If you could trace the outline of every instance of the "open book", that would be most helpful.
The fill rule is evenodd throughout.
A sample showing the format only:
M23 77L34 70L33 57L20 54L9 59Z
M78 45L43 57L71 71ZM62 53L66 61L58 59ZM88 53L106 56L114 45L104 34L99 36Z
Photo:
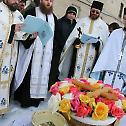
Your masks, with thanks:
M101 41L100 37L96 38L95 37L84 34L82 34L81 39L80 39L82 43L98 43L96 42Z
M51 37L52 37L53 33L51 28L48 23L48 22L45 21L40 18L34 16L28 15L25 19L23 24L22 31L27 33L31 34L35 32L38 32L38 35L41 41L43 46L46 45L46 44Z

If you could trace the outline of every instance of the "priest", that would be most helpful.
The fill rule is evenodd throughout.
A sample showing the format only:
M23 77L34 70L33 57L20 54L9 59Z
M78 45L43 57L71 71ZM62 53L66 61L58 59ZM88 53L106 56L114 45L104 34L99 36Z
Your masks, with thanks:
M67 40L62 53L61 55L60 62L59 70L60 72L59 79L62 80L67 77L74 77L79 78L84 76L89 77L97 58L99 55L100 51L103 47L105 44L106 40L108 37L109 33L107 24L100 18L100 15L104 4L98 1L93 1L92 6L91 4L90 14L89 16L81 19L78 22L70 35ZM100 38L101 41L99 41L96 43L89 43L81 44L80 39L82 33L92 36L96 38ZM76 47L77 49L77 50L75 49ZM78 53L75 53L76 52Z
M126 79L126 68L125 70L126 62L126 29L126 8L124 8L124 12L123 19L124 28L117 29L113 31L108 39L108 40L95 66L93 70L94 73L99 72L103 73L102 74L102 79L104 82L105 83L110 84L115 88L119 88L121 90L125 89ZM126 91L125 92L126 94Z
M38 7L36 7L32 8L25 13L24 18L28 15L36 16L36 17L40 18L45 21L47 21L53 32L53 34L45 46L42 43L42 42L38 36L31 42L31 45L27 46L27 49L24 48L24 46L20 46L18 60L15 75L15 89L14 98L21 103L21 107L27 108L28 107L33 106L38 107L38 106L42 100L43 101L47 96L49 85L47 84L54 84L57 79L58 71L58 66L60 55L60 49L59 47L60 41L58 37L60 36L58 31L57 20L56 16L53 13L53 0L40 0L40 3Z
M18 47L18 41L16 40L21 40L24 38L20 37L23 35L19 32L21 29L21 22L22 24L24 19L22 15L19 11L17 11L18 0L3 0L3 2L0 2L0 115L6 113L9 109L9 95L11 83L15 69L16 61L17 61Z

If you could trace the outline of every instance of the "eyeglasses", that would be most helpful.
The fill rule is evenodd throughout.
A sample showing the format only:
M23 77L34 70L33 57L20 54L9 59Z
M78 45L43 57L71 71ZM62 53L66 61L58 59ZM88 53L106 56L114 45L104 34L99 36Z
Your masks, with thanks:
M91 14L92 13L100 14L100 12L96 10L91 10Z

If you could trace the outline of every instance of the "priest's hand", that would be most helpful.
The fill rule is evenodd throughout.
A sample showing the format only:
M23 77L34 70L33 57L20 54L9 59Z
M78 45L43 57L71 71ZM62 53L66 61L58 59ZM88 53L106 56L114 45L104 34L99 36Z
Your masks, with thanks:
M32 42L37 38L38 34L38 32L34 32L36 33L31 34L27 37L26 41Z
M36 39L38 35L38 32L36 32L32 34L30 38L31 39Z

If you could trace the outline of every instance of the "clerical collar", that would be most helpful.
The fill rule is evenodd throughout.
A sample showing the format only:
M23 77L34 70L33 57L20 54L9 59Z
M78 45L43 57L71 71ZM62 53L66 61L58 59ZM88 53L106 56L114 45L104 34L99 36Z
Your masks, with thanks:
M126 31L126 27L124 27L123 30Z

